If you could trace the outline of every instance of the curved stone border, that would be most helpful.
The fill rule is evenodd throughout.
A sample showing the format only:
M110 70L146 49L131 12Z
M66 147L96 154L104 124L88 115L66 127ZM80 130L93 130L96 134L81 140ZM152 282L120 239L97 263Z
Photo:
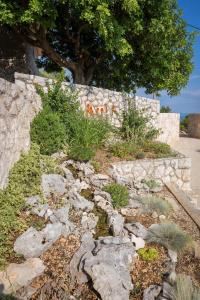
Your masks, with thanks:
M112 164L108 171L111 176L117 181L124 182L128 184L137 183L141 182L143 180L147 180L154 179L162 185L166 183L172 182L177 184L181 189L185 190L189 190L190 188L191 158L181 156L179 157L155 159L150 159L131 161L125 161Z

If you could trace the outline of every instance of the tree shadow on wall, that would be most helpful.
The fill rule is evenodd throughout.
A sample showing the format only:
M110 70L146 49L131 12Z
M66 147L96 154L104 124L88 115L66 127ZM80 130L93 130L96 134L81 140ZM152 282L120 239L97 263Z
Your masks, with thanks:
M0 300L20 300L15 297L11 295L7 295L3 294L4 286L3 284L0 284Z

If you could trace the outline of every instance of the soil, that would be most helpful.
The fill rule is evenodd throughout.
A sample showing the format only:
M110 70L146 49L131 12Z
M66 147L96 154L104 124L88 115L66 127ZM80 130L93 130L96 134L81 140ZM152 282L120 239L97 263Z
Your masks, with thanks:
M133 269L132 273L131 273L134 284L134 288L132 292L131 293L130 300L142 300L143 296L143 291L148 287L153 284L161 284L163 280L163 276L166 271L166 263L168 259L166 251L163 247L153 244L146 246L146 248L151 248L151 247L155 248L158 252L158 258L152 261L143 261L143 260L139 258L135 261L133 265Z
M80 245L79 239L75 235L71 235L66 238L62 237L47 251L43 254L41 258L46 266L45 273L41 276L37 278L32 282L31 287L37 290L30 300L63 300L68 299L69 295L73 295L75 297L80 300L96 300L99 298L97 296L87 284L78 285L74 282L71 282L69 272L69 264L74 254L78 249Z

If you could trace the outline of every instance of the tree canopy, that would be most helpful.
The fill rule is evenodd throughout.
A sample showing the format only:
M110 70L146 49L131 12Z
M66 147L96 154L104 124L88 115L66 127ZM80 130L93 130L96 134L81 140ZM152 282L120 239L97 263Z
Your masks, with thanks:
M47 67L53 64L67 68L71 71L75 83L84 84L91 84L101 87L126 91L133 91L139 87L145 87L148 94L165 89L171 96L179 93L180 89L185 86L192 70L192 54L193 34L187 32L186 27L176 0L55 0L18 0L12 1L0 0L0 23L10 27L21 35L26 42L43 50L44 56L43 62Z

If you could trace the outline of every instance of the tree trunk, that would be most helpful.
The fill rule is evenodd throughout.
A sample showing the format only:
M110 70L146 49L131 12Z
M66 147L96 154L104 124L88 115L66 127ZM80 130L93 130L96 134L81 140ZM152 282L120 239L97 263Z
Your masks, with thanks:
M25 44L26 58L27 67L29 71L29 74L35 75L39 75L39 71L36 64L35 59L34 53L34 49L31 45L27 44Z

